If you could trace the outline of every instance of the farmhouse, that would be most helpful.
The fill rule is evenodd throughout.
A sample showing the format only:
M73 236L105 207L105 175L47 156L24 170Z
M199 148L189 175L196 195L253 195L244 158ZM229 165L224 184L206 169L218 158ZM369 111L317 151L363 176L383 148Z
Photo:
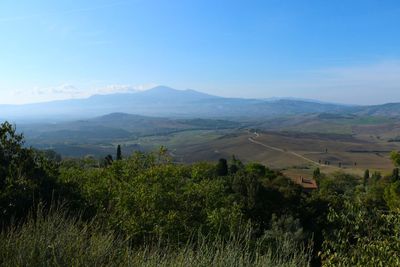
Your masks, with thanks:
M318 186L315 180L313 179L304 178L300 176L292 180L294 181L294 182L302 187L305 192L310 192L314 190L318 189Z

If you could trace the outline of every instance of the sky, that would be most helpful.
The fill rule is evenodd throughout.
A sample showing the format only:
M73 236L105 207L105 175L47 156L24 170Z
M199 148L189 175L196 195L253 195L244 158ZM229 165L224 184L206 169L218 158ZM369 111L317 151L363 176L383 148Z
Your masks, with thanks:
M380 0L195 0L88 0L82 1L0 0L0 104L18 104L72 98L80 98L100 93L131 92L148 89L157 85L165 85L179 89L192 89L221 96L252 98L295 97L350 104L377 104L389 102L400 102L400 1Z

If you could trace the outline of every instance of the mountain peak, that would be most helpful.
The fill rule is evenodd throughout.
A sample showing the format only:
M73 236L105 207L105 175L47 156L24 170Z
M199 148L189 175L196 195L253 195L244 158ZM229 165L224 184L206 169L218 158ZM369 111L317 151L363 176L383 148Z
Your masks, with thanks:
M161 86L157 86L144 91L142 92L164 92L162 93L174 92L181 91L167 86L159 85Z
M192 89L180 90L165 86L158 86L151 89L137 93L141 96L149 97L167 100L172 100L177 101L181 100L190 101L201 100L206 99L217 98L217 96L215 96L200 92Z

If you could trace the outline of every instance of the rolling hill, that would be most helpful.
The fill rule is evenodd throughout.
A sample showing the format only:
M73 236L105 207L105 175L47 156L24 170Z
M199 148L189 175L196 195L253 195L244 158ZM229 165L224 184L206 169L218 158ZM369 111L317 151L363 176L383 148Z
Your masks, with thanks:
M65 122L51 123L46 123L20 124L17 129L26 135L28 141L38 144L43 143L49 144L58 143L88 143L109 142L117 140L135 138L150 135L165 135L176 132L189 130L224 129L228 129L242 127L242 123L224 120L200 119L173 119L158 117L151 117L121 113L112 113L106 115L89 119Z
M159 86L149 90L135 93L120 93L104 95L94 95L85 99L74 99L22 105L0 105L0 118L18 122L41 121L68 121L80 119L85 119L111 113L123 113L138 114L146 116L152 116L176 118L207 118L250 119L271 118L284 116L325 113L338 114L351 114L365 116L396 117L400 115L400 104L395 103L375 106L352 106L319 102L310 100L294 99L250 99L218 97L192 90L178 90L163 86Z
M145 141L147 147L155 145L151 139L158 138L164 139L168 136L181 133L186 134L192 138L191 132L230 130L234 130L243 127L245 124L233 121L208 119L199 118L193 119L173 119L158 117L151 117L121 113L113 113L93 118L66 122L18 124L17 131L23 133L26 138L26 145L41 149L52 149L65 156L103 155L115 152L115 143L124 144L124 153L129 154L134 151L143 149L143 145L140 140L149 140L149 142ZM176 141L182 144L182 138Z
M348 107L334 104L326 104L308 101L298 100L280 99L276 100L228 98L214 96L191 90L178 90L162 86L160 86L146 91L134 93L123 93L104 95L95 95L85 99L74 99L22 105L0 105L0 111L1 117L10 120L26 122L31 120L54 121L66 121L93 117L116 112L123 113L138 114L148 116L155 116L183 118L202 117L208 118L257 117L325 112L340 112L348 109Z

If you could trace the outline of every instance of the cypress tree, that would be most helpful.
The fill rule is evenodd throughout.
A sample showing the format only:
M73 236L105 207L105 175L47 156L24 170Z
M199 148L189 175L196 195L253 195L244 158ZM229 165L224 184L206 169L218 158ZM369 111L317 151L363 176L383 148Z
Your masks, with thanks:
M223 158L221 158L218 163L216 167L216 171L218 176L224 176L228 175L228 167L227 160Z
M399 168L395 168L394 170L393 168L392 178L394 181L398 181L399 179Z
M366 171L365 169L363 180L364 186L367 185L368 181L370 177L370 172L368 168Z
M117 154L116 158L117 160L121 160L122 158L121 146L119 145L118 144L117 150Z

